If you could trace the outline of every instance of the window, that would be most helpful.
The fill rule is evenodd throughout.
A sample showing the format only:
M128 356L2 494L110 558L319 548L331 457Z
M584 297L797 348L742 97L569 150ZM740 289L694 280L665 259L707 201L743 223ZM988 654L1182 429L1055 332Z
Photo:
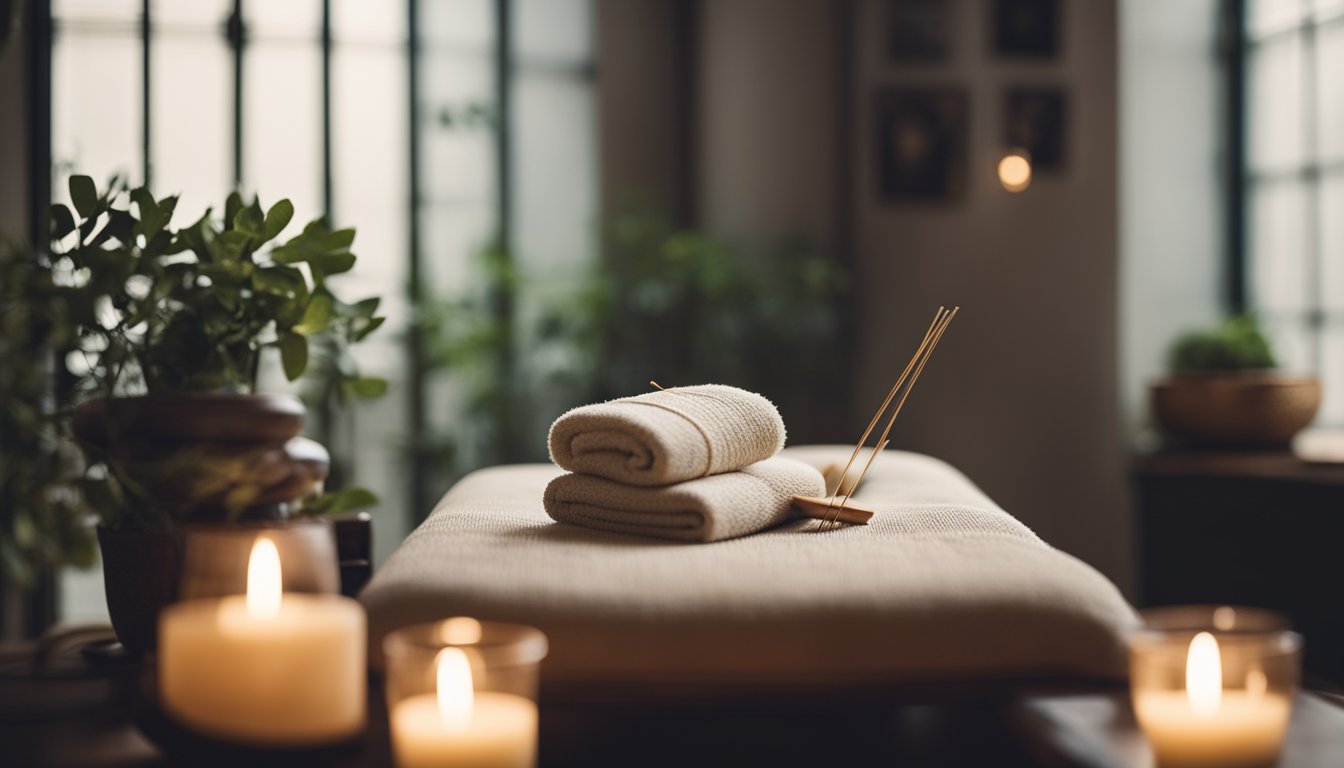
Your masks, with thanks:
M389 396L337 416L309 413L311 430L331 451L344 480L375 489L383 501L374 517L376 557L384 558L434 501L424 496L437 484L417 475L434 470L410 459L425 431L452 427L451 404L444 387L421 376L420 351L407 332L413 296L446 298L470 284L477 250L500 236L523 268L537 274L571 267L589 255L597 203L593 88L592 0L113 0L52 0L52 187L61 196L72 171L104 179L115 173L136 184L148 182L158 195L181 192L180 215L197 215L235 187L268 203L289 196L297 207L293 226L327 213L337 225L357 227L357 271L344 277L349 295L381 295L388 323L356 352L363 368L392 382ZM99 574L69 574L61 594L66 617L99 615L103 611ZM452 119L467 113L490 115L484 120ZM283 387L278 373L265 387Z
M1284 368L1318 372L1326 385L1321 422L1344 423L1344 78L1344 0L1251 0L1246 3L1243 31L1244 95L1242 162L1243 228L1244 267L1241 290L1248 306L1259 314L1275 342Z

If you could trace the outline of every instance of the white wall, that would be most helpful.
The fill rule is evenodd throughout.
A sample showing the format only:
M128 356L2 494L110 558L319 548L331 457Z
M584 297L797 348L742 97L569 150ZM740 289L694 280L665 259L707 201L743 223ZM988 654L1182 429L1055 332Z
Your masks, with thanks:
M1219 0L1126 0L1120 4L1120 75L1121 367L1124 425L1131 437L1149 422L1146 383L1163 371L1165 347L1177 333L1215 321L1221 311L1224 259L1221 163L1223 159L1223 71L1216 55Z

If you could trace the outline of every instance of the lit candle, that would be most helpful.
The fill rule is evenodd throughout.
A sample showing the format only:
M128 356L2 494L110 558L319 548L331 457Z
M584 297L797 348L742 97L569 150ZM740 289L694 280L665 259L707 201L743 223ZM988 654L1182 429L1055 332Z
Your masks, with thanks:
M166 608L160 619L159 684L163 706L179 723L216 738L262 745L299 746L336 743L354 737L364 728L366 699L366 620L357 601L334 595L282 593L281 565L275 543L262 536L254 545L249 558L246 595L183 602Z
M1136 716L1153 749L1159 765L1187 768L1214 766L1224 767L1272 765L1280 752L1290 718L1291 702L1287 696L1268 690L1264 673L1254 666L1249 667L1242 685L1234 688L1225 686L1222 657L1217 639L1209 632L1200 632L1191 641L1186 657L1185 690L1136 689L1133 694Z
M393 749L396 765L400 768L447 766L466 768L530 768L535 764L538 720L536 705L529 698L509 693L474 690L472 672L468 657L461 648L448 647L440 651L435 660L436 692L410 696L393 705L390 720Z

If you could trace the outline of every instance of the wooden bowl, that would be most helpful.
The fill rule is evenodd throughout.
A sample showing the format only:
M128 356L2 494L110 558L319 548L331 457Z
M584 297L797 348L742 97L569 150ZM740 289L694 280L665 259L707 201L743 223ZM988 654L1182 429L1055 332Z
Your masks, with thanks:
M1316 377L1287 375L1266 371L1177 374L1151 384L1151 396L1154 413L1160 426L1171 436L1198 444L1232 447L1263 447L1287 445L1298 432L1311 423L1321 405L1322 391L1320 380Z

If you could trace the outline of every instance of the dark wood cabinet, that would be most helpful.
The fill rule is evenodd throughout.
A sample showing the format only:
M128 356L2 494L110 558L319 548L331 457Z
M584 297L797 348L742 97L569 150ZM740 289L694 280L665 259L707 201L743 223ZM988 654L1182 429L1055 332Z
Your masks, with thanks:
M1267 607L1287 613L1305 640L1306 673L1336 684L1344 683L1344 465L1310 464L1285 451L1272 453L1166 452L1137 456L1132 473L1136 494L1136 540L1139 601L1146 606L1186 603L1229 603Z

